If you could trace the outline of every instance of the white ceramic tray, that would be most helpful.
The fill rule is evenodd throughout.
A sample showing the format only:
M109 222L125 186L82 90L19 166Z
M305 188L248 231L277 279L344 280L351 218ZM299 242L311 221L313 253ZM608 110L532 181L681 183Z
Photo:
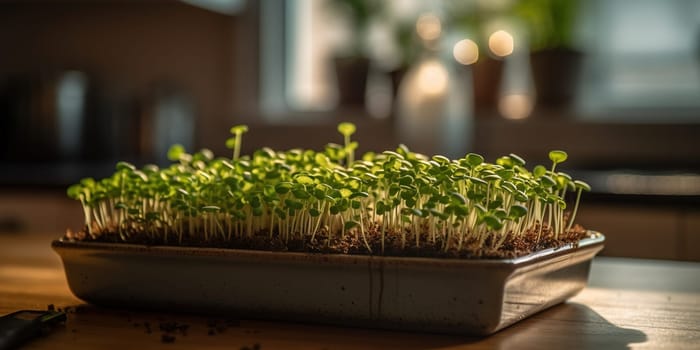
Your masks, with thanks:
M70 288L77 297L94 304L214 313L233 312L237 317L298 321L364 327L459 334L489 334L572 297L585 287L592 258L603 248L604 235L591 231L589 236L575 245L545 250L515 259L483 259L475 260L294 253L244 250L96 243L59 240L53 242L53 248L61 256Z

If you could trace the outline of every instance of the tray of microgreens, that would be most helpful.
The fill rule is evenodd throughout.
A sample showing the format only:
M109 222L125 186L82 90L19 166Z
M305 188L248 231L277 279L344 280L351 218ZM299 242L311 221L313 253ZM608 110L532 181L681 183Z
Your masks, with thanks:
M114 174L102 179L86 178L68 188L67 195L81 203L85 227L67 233L51 244L63 261L69 286L78 297L94 304L165 309L174 307L193 312L234 312L242 317L326 323L353 326L463 334L489 334L572 297L586 285L591 260L603 246L604 236L575 224L582 194L591 188L558 168L567 158L566 151L549 151L550 164L530 166L514 153L489 162L475 152L458 159L418 154L402 144L395 149L355 156L359 144L351 139L357 128L349 122L338 125L343 142L329 144L321 151L294 149L282 151L264 147L247 156L240 153L247 126L234 126L226 143L232 156L218 157L206 149L191 153L176 144L167 152L172 164L162 167L118 162Z

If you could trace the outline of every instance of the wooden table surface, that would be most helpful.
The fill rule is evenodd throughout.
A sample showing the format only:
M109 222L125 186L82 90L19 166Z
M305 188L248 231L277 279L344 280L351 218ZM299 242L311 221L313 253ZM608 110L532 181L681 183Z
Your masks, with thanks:
M71 307L66 324L27 345L27 349L310 349L601 349L700 349L700 264L694 263L606 258L596 258L591 273L589 287L568 302L540 313L489 337L481 338L333 327L304 324L225 319L198 315L99 308L86 304L72 295L68 288L59 257L49 249L53 234L0 234L0 315L23 309L46 309L50 303L59 308ZM172 327L186 325L187 330L163 331L159 327ZM164 339L164 334L175 336Z

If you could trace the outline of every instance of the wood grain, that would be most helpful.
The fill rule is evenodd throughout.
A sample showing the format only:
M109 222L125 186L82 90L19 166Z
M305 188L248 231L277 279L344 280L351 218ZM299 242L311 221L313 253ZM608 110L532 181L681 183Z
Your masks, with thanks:
M569 302L543 312L486 338L479 338L334 327L316 325L232 319L199 315L102 308L87 305L72 295L67 285L60 260L50 249L51 235L0 235L0 315L21 309L46 309L48 304L70 309L66 324L27 345L26 349L127 349L131 347L142 349L254 349L256 344L263 349L553 349L700 349L700 264L620 259L597 259L592 270L591 285ZM187 325L186 331L165 332L160 329L161 325L168 327ZM172 343L164 343L163 334L173 335Z

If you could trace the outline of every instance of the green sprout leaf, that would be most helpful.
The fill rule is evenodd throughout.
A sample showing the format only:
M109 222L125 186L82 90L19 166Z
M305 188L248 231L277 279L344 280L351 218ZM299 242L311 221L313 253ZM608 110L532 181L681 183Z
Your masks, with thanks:
M564 151L558 150L554 150L549 152L549 158L552 162L557 163L561 163L567 160L568 156L566 152Z
M344 227L347 230L360 226L360 223L356 221L352 220L349 220L345 222Z
M237 138L233 137L227 138L225 144L226 148L230 149L234 149L235 147Z
M221 208L217 206L213 206L211 205L209 206L204 206L200 209L204 212L218 212L222 209Z
M337 130L344 136L348 137L352 135L356 132L356 127L353 123L347 122L343 122L338 125Z
M237 125L230 128L230 133L236 135L240 135L244 133L248 132L248 127L245 125Z
M589 184L580 180L576 180L575 179L574 184L577 189L581 189L587 192L591 192L591 188Z
M490 229L497 230L503 227L503 222L499 218L494 215L487 215L483 217L484 224L485 223Z
M301 174L302 175L299 175L295 176L295 179L298 183L306 185L311 185L315 182L314 181L310 176Z
M468 153L465 157L469 165L473 167L477 166L483 163L485 161L484 160L483 156L473 153Z
M341 188L343 189L340 189L340 193L343 199L344 198L348 198L354 193L349 189L345 188Z
M508 155L511 158L515 165L519 165L517 166L523 167L526 165L526 161L518 155L512 153Z
M134 172L132 171L136 170L135 166L127 162L121 161L117 163L116 168L117 171Z
M67 189L67 194L69 198L74 199L79 199L82 192L82 186L78 184L74 184Z
M526 207L522 205L516 204L512 206L511 207L509 211L508 216L512 218L520 218L526 215L528 211L527 207Z
M173 144L169 149L167 153L167 158L171 161L179 161L181 156L185 153L185 151L184 146L183 146L179 144Z
M533 175L537 178L539 178L545 175L547 171L545 167L541 165L536 165L533 169Z

